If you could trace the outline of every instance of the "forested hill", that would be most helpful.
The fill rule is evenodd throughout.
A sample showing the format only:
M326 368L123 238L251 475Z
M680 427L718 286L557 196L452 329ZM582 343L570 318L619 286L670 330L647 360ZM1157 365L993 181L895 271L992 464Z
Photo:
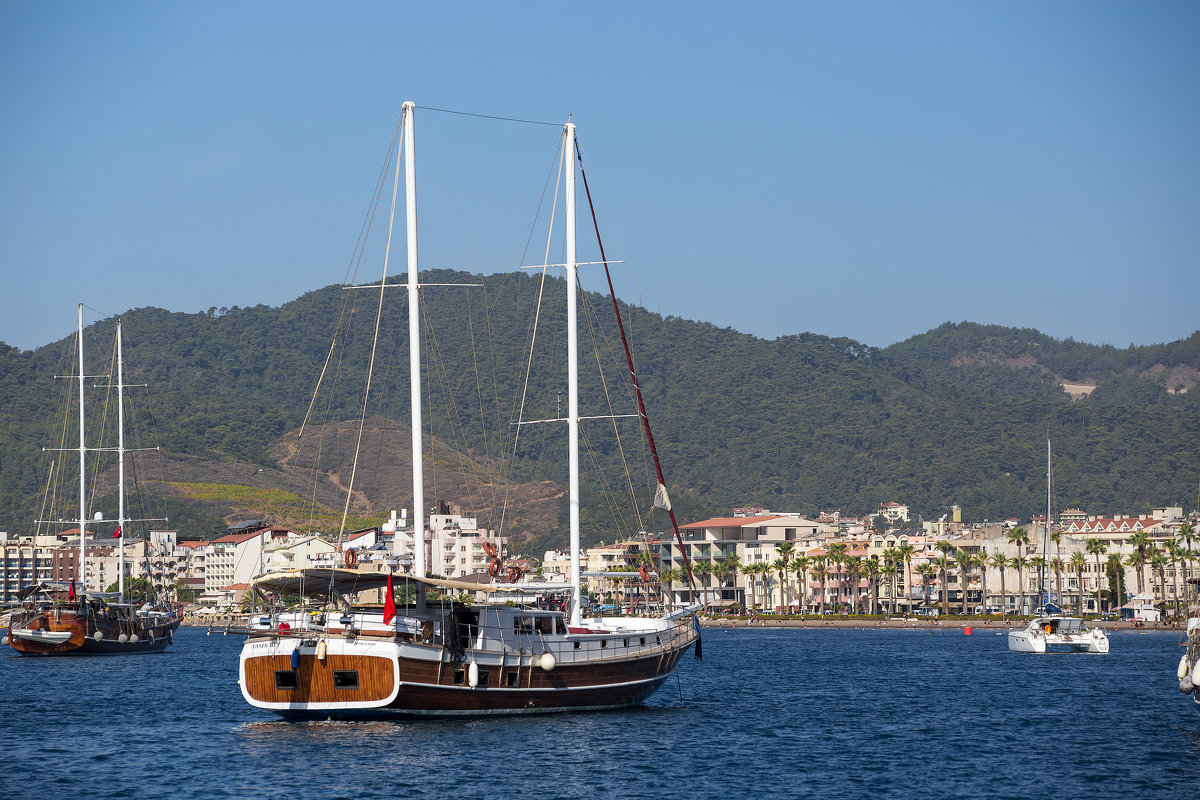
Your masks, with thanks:
M811 514L834 507L856 515L894 498L929 519L958 503L969 521L1036 514L1045 504L1045 436L1054 440L1056 507L1074 505L1095 513L1138 513L1163 503L1194 507L1200 473L1200 333L1171 344L1123 349L1052 339L1033 330L951 323L885 349L809 334L764 340L729 329L623 307L676 512L686 521L744 504ZM164 451L143 479L159 482L165 510L188 535L211 535L235 519L257 516L269 491L339 506L328 490L347 481L349 461L321 461L321 488L303 482L286 462L287 443L304 420L318 380L343 387L314 404L310 425L358 420L377 293L326 287L275 309L262 306L185 314L144 307L124 314L129 377L144 413L135 419ZM477 276L445 272L422 275L428 283L484 282L483 290L425 290L431 428L446 452L460 452L476 487L526 487L526 495L566 508L558 494L529 488L567 482L557 426L528 426L518 449L510 451L513 401L525 394L524 420L555 418L562 372L561 337L545 336L551 353L526 373L524 350L540 280L528 275ZM0 529L23 531L43 510L49 448L74 441L64 433L64 386L52 376L73 374L71 338L30 352L0 346ZM379 418L407 423L406 337L401 291L384 317L370 412ZM585 484L622 485L616 442L598 426L586 429ZM589 540L609 537L635 523L597 493L588 492L583 515ZM367 482L355 500L355 513L367 520L412 503L401 488ZM106 363L114 323L110 319L85 330L90 363ZM556 539L545 514L525 517L514 532L540 545ZM621 387L582 376L583 414L606 414L596 399ZM589 295L583 317L590 331L612 321L607 298ZM465 483L449 481L434 493L481 515L482 496L455 496ZM470 393L462 385L478 373L492 383L484 393ZM644 461L640 446L625 441L625 460ZM546 304L542 323L560 324L562 314ZM349 320L335 349L329 346L340 320ZM635 484L648 506L652 479ZM200 502L197 484L221 485ZM551 280L546 295L561 298L563 283ZM615 413L633 411L623 394ZM601 350L620 352L611 338ZM63 471L76 468L66 452Z

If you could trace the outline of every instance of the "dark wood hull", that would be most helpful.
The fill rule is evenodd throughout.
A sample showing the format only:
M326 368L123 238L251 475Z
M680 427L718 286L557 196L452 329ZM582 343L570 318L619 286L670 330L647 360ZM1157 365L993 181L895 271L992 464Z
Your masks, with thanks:
M283 648L273 640L262 640L257 654L252 641L243 652L240 680L245 698L253 704L290 718L442 717L546 713L612 709L636 706L651 696L674 671L693 639L687 638L674 645L627 657L586 660L559 664L547 671L533 657L510 654L499 658L482 655L478 665L478 686L468 686L469 661L451 661L440 648L397 644L391 640L347 646L356 652L330 652L321 660L311 648L288 644ZM354 672L355 687L339 686L335 673ZM278 675L284 675L289 686L281 688ZM292 650L296 651L294 671Z
M73 610L58 608L30 614L14 613L8 632L8 642L20 655L41 656L74 655L114 655L158 652L164 650L173 640L175 630L179 627L180 619L176 617L153 625L138 619L105 619L89 615L84 616ZM58 642L24 638L15 631L27 630L51 633L64 632L71 634L65 641ZM131 633L137 635L137 641L132 641ZM123 634L126 641L120 641Z

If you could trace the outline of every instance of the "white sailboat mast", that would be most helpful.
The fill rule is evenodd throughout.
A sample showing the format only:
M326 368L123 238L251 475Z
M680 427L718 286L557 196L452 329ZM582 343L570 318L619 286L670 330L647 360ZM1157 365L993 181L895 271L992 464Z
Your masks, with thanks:
M416 190L414 144L414 120L415 104L410 101L402 105L402 136L405 165L405 185L408 295L411 428L413 482L414 572L419 577L425 577L427 570L426 562L423 493L421 384L419 287L418 277L416 213Z
M124 528L126 516L125 499L125 443L124 439L123 358L121 323L118 319L116 329L117 369L118 429L118 476L119 480L118 495L118 526L117 531L119 535L118 548L118 589L120 602L125 602L124 585L125 566L124 555Z
M571 584L573 599L571 617L572 624L579 625L581 617L580 546L580 508L578 427L579 421L578 398L577 305L577 274L574 151L575 145L575 125L569 121L564 128L563 158L567 160L565 175L565 228L568 348L568 416L567 420L569 436L569 510L571 569Z
M79 303L77 309L79 414L79 477L80 481L79 500L80 548L79 573L79 581L80 591L85 590L86 534L86 458L85 433L84 400L83 337L83 304Z

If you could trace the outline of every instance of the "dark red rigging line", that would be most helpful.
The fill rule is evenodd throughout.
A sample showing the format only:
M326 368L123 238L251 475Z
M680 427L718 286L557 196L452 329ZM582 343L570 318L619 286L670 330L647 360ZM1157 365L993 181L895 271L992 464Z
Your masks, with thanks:
M642 420L658 481L665 493L666 486L644 402L614 289L600 234L580 149L576 140L576 153L593 223L616 318L632 383L635 390L639 413ZM689 585L694 594L695 582L687 552L684 546L673 508L666 508L687 570Z

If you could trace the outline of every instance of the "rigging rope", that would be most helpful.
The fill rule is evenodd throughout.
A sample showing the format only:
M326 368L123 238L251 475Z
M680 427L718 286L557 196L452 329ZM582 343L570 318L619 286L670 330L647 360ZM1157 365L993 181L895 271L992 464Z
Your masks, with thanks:
M610 295L624 347L629 373L635 390L639 412L642 419L655 468L659 485L665 487L665 482L645 407L631 352L622 319L597 222L594 207L583 164L581 149L576 139L576 153L595 230L599 249L610 291ZM694 578L686 549L683 544L682 538L674 512L668 503L667 511L688 573L689 583L694 591Z

